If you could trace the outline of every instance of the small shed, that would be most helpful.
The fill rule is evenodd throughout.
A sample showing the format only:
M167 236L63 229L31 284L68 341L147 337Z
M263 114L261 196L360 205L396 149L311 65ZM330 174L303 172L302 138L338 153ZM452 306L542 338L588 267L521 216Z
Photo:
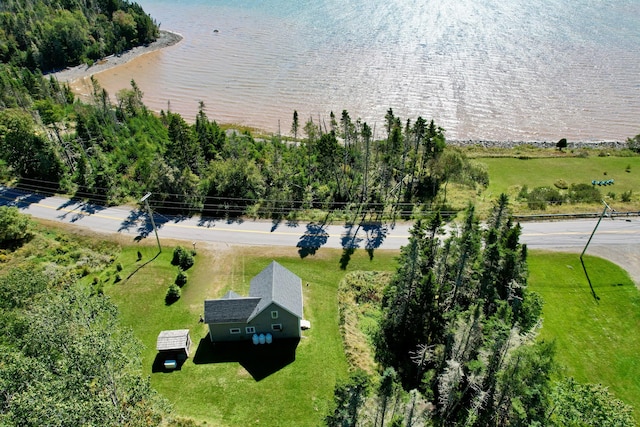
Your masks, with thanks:
M186 359L189 355L190 348L192 343L188 329L182 329L180 330L169 330L161 331L157 339L157 351L162 354L166 354L167 358Z

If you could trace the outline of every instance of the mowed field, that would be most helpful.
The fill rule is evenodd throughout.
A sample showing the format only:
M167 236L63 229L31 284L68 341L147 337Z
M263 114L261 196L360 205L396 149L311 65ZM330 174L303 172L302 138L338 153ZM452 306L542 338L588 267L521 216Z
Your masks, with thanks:
M584 269L577 254L532 251L529 255L529 285L531 289L541 294L544 300L542 329L539 338L556 342L556 359L560 364L564 375L573 377L580 382L606 385L616 397L633 406L636 423L640 422L640 330L640 292L626 272L608 261L588 255L584 257Z

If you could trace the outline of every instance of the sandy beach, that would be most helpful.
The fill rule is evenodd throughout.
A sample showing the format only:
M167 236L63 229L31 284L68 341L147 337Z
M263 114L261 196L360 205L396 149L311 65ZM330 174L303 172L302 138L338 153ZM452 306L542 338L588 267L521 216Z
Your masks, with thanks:
M164 48L174 45L180 42L184 38L180 34L164 30L160 30L159 36L157 40L149 45L136 47L124 52L119 55L112 55L95 62L91 67L84 64L63 70L49 75L55 77L58 81L71 83L80 79L86 78L97 73L122 65L142 55Z

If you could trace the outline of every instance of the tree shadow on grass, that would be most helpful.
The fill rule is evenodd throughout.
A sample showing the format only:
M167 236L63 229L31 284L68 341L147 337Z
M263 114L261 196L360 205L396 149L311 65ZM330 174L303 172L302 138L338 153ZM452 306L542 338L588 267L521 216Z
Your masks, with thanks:
M342 237L341 242L343 249L343 253L340 260L340 268L345 271L350 261L351 257L360 244L363 239L358 237L358 233L360 229L360 224L353 230L353 224L345 224L346 232Z
M288 339L274 340L272 344L254 345L251 341L229 342L220 342L212 343L208 335L201 339L193 360L194 364L226 363L237 362L257 381L264 379L295 361L295 352L300 339Z

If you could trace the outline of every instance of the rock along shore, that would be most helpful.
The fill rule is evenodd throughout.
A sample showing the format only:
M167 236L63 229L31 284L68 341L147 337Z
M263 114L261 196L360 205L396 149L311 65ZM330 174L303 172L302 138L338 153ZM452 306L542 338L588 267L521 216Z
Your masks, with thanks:
M556 148L557 141L502 141L480 140L447 140L447 145L462 146L480 146L486 148L515 148L515 147L527 145L538 148ZM601 148L622 149L627 148L627 142L615 141L567 141L567 149L596 148Z
M164 30L160 30L158 39L154 42L150 44L136 47L117 55L111 55L97 61L91 66L83 64L47 75L52 76L61 82L66 82L70 83L76 80L87 77L106 70L126 63L142 55L179 43L184 38L180 34Z

